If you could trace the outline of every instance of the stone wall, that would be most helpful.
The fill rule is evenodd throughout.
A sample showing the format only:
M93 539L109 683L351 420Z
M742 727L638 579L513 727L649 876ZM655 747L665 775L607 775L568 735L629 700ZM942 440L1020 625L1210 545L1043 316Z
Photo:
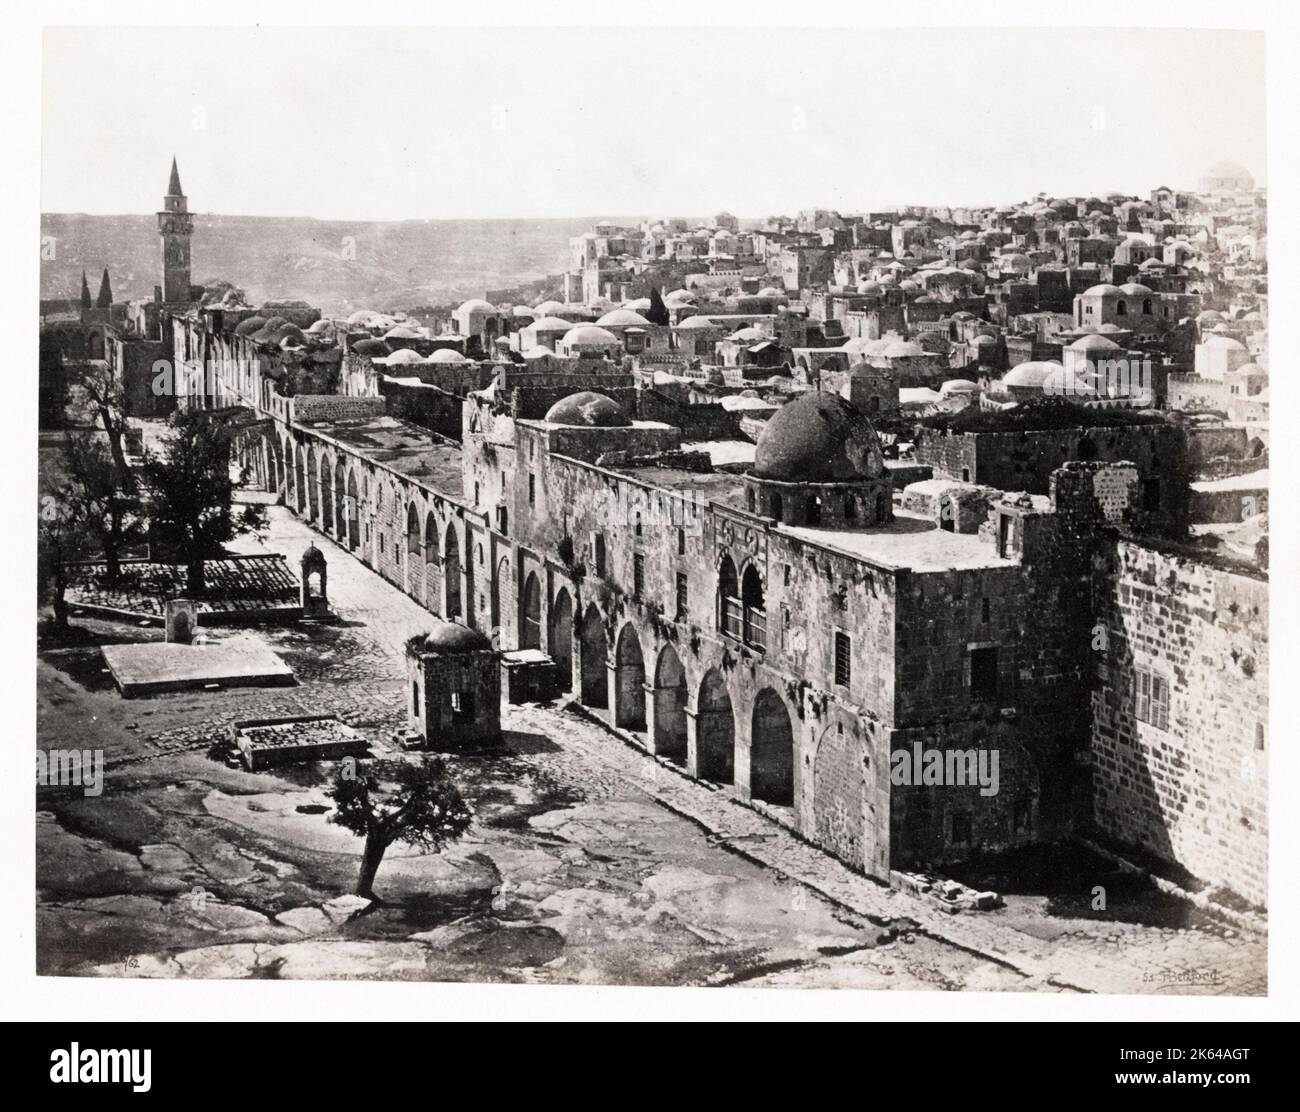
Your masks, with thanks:
M384 415L387 406L383 397L354 397L332 394L328 395L296 395L291 400L291 419L296 422L351 420L362 419Z
M1211 885L1227 887L1257 905L1267 901L1268 583L1120 540L1099 565L1092 583L1099 605L1095 643L1099 681L1092 697L1092 818L1101 834L1177 864ZM1158 675L1169 684L1166 727L1137 719L1136 668Z

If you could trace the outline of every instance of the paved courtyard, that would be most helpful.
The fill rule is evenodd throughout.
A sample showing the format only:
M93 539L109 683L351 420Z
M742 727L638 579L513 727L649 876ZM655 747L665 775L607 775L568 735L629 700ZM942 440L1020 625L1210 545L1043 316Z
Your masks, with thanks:
M1266 991L1266 941L1104 874L1010 896L1001 911L950 915L923 899L888 889L846 868L762 816L686 778L562 705L509 708L505 752L452 762L477 818L467 837L436 857L393 848L378 874L379 904L358 915L342 900L355 882L360 840L327 820L326 765L250 775L206 755L231 719L332 712L382 746L403 720L402 645L430 623L426 611L278 506L266 538L236 545L245 553L282 552L293 566L309 542L325 551L336 624L254 632L297 673L298 687L185 692L123 702L93 645L161 638L161 631L74 617L90 633L87 643L43 650L38 673L39 729L44 745L104 749L108 773L101 797L46 790L38 798L38 968L44 973L85 975L482 980L563 983L678 984L1244 994ZM1087 899L1094 881L1112 888L1106 912L1093 911Z

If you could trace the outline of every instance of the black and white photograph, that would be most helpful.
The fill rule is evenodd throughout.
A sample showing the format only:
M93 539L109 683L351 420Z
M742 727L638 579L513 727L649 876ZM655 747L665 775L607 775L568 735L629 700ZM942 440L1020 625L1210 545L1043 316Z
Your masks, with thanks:
M173 22L149 8L54 19L34 6L31 188L13 203L25 246L39 223L39 317L7 422L16 471L8 545L33 555L13 576L6 646L14 766L34 729L37 783L5 830L35 868L9 892L27 940L8 944L34 989L141 1009L158 981L249 1020L281 981L330 995L418 983L415 1012L442 1010L443 992L665 989L713 1007L943 1018L954 1000L1027 1018L1110 997L1116 1018L1205 1018L1275 1002L1280 940L1270 893L1296 879L1295 838L1271 838L1276 751L1293 751L1292 714L1270 715L1270 563L1294 575L1295 551L1270 558L1271 452L1293 452L1286 411L1272 439L1271 383L1296 289L1270 293L1270 197L1293 225L1296 182L1272 190L1276 130L1295 131L1294 108L1270 95L1273 35L1247 13L1234 26L1107 19L1103 9L976 24L955 11L820 15L743 6L609 15L413 11L192 11ZM19 291L13 331L31 342L31 290ZM50 1080L77 1080L79 1052L75 1046Z

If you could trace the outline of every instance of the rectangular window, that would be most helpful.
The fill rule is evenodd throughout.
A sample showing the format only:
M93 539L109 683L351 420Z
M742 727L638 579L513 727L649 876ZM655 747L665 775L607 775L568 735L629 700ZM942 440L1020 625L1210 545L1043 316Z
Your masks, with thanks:
M458 723L472 721L474 714L474 705L472 693L468 692L451 692L452 721Z
M604 577L605 572L605 540L603 534L595 533L592 537L592 558L596 575Z
M679 556L686 554L686 531L682 528L677 528L677 552Z
M688 576L684 573L678 573L676 577L676 616L678 620L684 620L688 612Z
M847 634L837 631L834 635L834 665L835 681L836 685L849 686L851 678L851 639Z
M634 597L641 599L644 595L644 556L638 553L633 556L633 591Z
M985 647L970 650L970 672L971 696L973 700L989 700L996 698L998 687L998 656L996 647Z
M536 492L535 475L531 474L528 477L528 500L530 506L535 506L536 502Z
M1135 696L1135 714L1139 721L1145 722L1162 730L1167 730L1169 693L1168 682L1165 677L1146 669L1136 669L1134 686Z
M1161 487L1159 478L1147 478L1142 481L1142 497L1143 509L1147 511L1155 511L1160 509L1161 499Z
M950 814L951 842L955 845L970 845L972 838L972 823L971 814L966 811L955 811Z

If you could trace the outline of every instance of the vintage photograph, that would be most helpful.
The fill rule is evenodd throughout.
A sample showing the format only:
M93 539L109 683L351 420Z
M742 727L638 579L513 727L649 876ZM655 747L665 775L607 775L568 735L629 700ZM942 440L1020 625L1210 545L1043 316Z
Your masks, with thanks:
M728 27L47 26L42 47L36 664L35 971L42 978L359 981L1243 997L1268 994L1270 357L1265 33L1187 28L770 28Z

